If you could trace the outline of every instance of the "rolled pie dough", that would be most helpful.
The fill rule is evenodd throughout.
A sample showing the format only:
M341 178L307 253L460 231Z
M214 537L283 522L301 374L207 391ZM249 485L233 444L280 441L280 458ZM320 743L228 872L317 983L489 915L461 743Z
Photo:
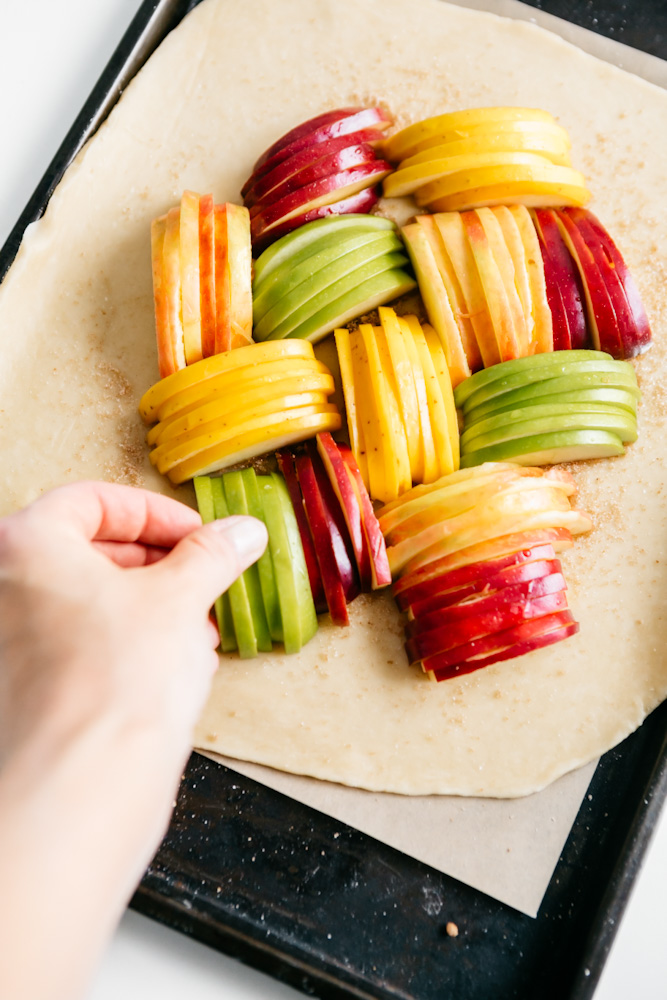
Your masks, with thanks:
M584 463L572 469L579 485L578 505L593 513L596 529L563 557L572 608L581 624L581 634L557 646L436 686L404 661L401 620L389 594L360 597L351 607L352 626L345 631L326 624L299 656L266 655L249 662L225 656L196 735L197 745L229 756L367 789L412 794L449 793L480 796L517 796L534 791L621 741L667 694L665 591L667 580L664 347L667 221L667 94L659 88L597 60L533 25L430 0L244 0L204 0L161 45L59 185L42 220L30 228L0 292L0 452L3 457L2 514L18 508L52 486L90 476L137 484L194 502L190 486L173 491L150 467L136 403L157 376L151 285L149 222L177 202L186 187L235 202L255 160L282 132L325 109L360 103L381 103L391 109L399 126L436 113L472 106L517 104L547 108L570 131L574 165L585 172L594 195L592 206L616 239L641 288L657 343L636 365L643 393L639 440L622 459Z

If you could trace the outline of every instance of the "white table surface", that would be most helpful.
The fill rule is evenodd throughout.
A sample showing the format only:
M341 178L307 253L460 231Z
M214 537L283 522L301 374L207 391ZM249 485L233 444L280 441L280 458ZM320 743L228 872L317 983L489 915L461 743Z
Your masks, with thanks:
M1 246L136 10L140 0L0 0L0 244ZM302 995L239 963L129 911L121 923L89 993L88 1000L180 1000L186 994L200 1000L284 1000ZM595 1000L656 1000L667 997L667 811L664 812L595 995Z

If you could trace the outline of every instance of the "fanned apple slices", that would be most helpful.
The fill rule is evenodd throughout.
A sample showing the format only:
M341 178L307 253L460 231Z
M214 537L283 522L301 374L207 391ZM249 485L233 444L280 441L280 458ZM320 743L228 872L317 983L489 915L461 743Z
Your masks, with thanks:
M463 413L463 430L460 438L462 467L476 466L491 461L509 461L532 466L624 454L624 444L637 440L637 402L640 394L633 366L601 352L571 350L519 359L479 372L457 388L455 398Z
M148 443L152 445L151 462L174 483L216 471L310 437L319 432L340 429L341 420L337 407L327 401L334 389L333 379L325 365L315 359L311 344L294 341L261 345L255 344L200 361L158 382L141 398L140 411L146 423L155 423L148 435Z
M251 255L249 214L246 208L232 204L214 205L212 195L201 196L187 190L182 197L180 206L152 222L151 233L153 281L159 372L163 378L203 358L248 344L252 339Z
M390 566L395 579L394 593L401 609L408 613L406 650L410 663L417 663L436 680L449 679L569 637L579 629L567 605L565 580L555 551L572 544L572 536L590 530L592 524L587 515L571 508L570 500L576 485L567 471L519 467L508 463L488 463L444 477L429 486L418 486L379 511L379 521L386 540Z
M250 211L253 249L260 254L269 244L292 230L318 218L355 212L368 212L378 200L378 183L392 171L390 164L379 157L376 150L384 131L392 121L381 108L352 107L326 112L297 126L272 145L258 160L251 176L242 188L244 203Z
M473 109L445 114L411 125L384 142L384 153L390 161L399 163L398 169L384 180L385 197L414 196L418 205L433 211L460 211L484 206L518 204L526 206L583 206L590 198L583 175L571 167L569 137L548 112L535 109L498 107Z
M392 308L380 307L379 312L381 326L362 324L355 331L340 327L335 332L351 447L365 485L373 499L390 502L410 488L414 481L429 483L459 467L458 426L453 394L445 356L440 340L431 327L421 325L415 316L398 317Z
M409 262L394 223L379 217L354 214L312 222L283 237L266 250L257 260L253 288L254 338L258 341L280 340L284 338L305 339L316 342L337 327L413 289L416 283L405 267Z

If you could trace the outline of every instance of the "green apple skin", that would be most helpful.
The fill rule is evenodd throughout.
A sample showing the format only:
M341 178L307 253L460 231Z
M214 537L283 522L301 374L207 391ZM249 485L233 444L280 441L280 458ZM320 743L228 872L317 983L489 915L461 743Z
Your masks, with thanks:
M266 311L253 330L253 336L258 341L269 339L280 339L289 335L292 330L331 301L379 271L400 266L408 260L402 253L403 247L398 235L391 233L379 235L378 239L367 247L363 246L340 257L313 273L285 295L278 297L272 308Z
M237 643L233 623L228 593L226 592L215 601L215 611L221 642L221 648L223 652L231 652L237 650ZM208 523L216 519L215 508L211 477L196 477L193 481L198 508L203 523Z
M244 573L246 592L252 618L258 653L272 651L272 640L268 624L261 587L258 567L256 563L247 568ZM222 474L222 479L227 507L230 515L249 515L243 479L239 470Z
M528 466L538 466L590 459L616 456L625 454L625 449L619 436L613 432L598 430L567 430L549 433L537 434L504 442L461 455L461 465L465 468L478 465L486 462L509 461Z
M624 443L629 443L637 439L636 416L627 410L608 403L554 403L550 402L515 409L494 414L464 429L461 439L461 449L466 452L518 437L523 437L531 434L570 429L592 429L611 430L619 435Z
M264 606L271 639L278 642L283 642L283 627L279 599L270 547L268 546L258 561L257 565ZM248 514L264 522L264 512L258 487L256 473L252 467L241 471L240 475L243 483Z
M367 231L396 231L397 227L388 219L378 216L351 213L345 215L335 216L313 221L290 232L275 242L261 254L254 264L254 285L258 290L274 271L295 255L304 251L308 254L313 251L308 249L314 243L326 236L342 236L346 230L362 227Z
M239 653L242 658L254 658L257 654L257 641L255 633L251 609L246 587L245 573L229 587L228 591L231 614ZM216 518L223 518L229 516L229 512L221 477L211 479Z
M256 327L265 315L288 295L312 280L318 272L357 250L365 249L369 260L373 254L373 248L377 245L388 252L400 250L402 245L398 236L390 231L353 227L342 232L324 236L290 257L281 265L274 269L269 278L259 284L253 283L253 322Z
M614 403L635 413L640 395L640 389L630 381L623 383L622 376L604 376L600 379L595 376L582 375L570 377L566 376L532 384L503 394L477 406L466 412L465 421L466 427L493 414L520 407L555 402L599 402Z

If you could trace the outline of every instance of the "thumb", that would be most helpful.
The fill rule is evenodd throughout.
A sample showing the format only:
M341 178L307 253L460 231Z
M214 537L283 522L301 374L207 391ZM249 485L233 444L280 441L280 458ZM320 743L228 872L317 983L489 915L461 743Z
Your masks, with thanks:
M252 517L235 515L208 523L196 529L181 539L168 555L152 566L150 570L167 582L170 588L177 588L179 592L205 604L208 609L221 594L251 565L262 555L269 540L264 522Z

